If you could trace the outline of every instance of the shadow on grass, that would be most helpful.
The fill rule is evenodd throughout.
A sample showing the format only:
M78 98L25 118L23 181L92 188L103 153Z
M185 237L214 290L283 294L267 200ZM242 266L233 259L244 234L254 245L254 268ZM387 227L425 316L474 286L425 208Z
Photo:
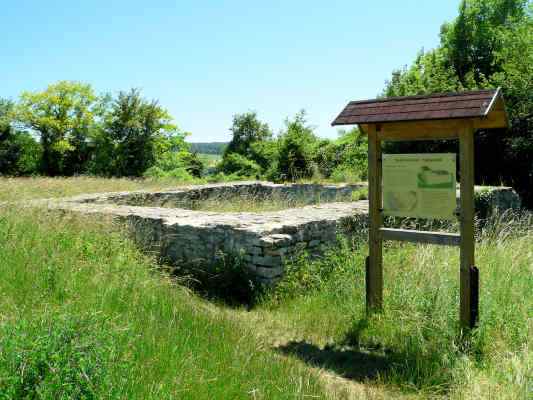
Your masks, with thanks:
M431 343L411 345L404 349L390 349L377 342L371 342L362 339L362 334L369 326L369 321L364 318L357 322L340 344L329 344L322 348L314 344L303 341L290 342L275 349L282 354L299 358L310 365L329 370L345 378L361 382L378 379L383 382L397 386L408 392L427 391L437 394L446 394L453 385L453 367L455 357L436 343Z
M294 356L313 366L330 370L346 378L358 381L365 381L374 379L390 371L392 364L390 359L386 354L382 354L360 350L349 349L341 347L328 346L321 348L313 344L301 341L302 342L291 342L277 348L282 354Z

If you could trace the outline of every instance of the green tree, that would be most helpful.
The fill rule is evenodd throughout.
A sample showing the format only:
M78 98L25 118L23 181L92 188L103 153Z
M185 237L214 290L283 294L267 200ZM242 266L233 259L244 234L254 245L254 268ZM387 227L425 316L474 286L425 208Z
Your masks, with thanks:
M29 133L17 130L14 126L14 103L8 100L0 99L0 174L9 175L25 175L37 172L38 164L41 153L39 144L36 141Z
M346 131L340 130L337 142L341 150L340 162L336 169L346 173L347 172L354 177L358 176L358 180L367 180L368 162L368 143L367 136L362 134L357 127L350 130Z
M112 102L111 107L105 118L105 125L99 140L104 147L102 150L110 160L105 169L113 175L120 176L140 176L149 168L155 164L157 155L162 138L171 136L177 129L167 111L161 107L155 100L150 102L142 98L139 90L133 89L128 92L120 92L117 98Z
M231 141L225 149L222 161L217 169L227 174L232 174L239 172L241 175L255 170L258 165L261 169L265 169L269 163L268 158L272 153L272 146L262 145L271 141L272 137L272 133L268 125L259 120L256 112L250 112L234 115L231 130L233 136ZM244 162L243 158L252 161L254 165ZM233 157L234 153L241 157Z
M429 52L420 54L409 68L394 71L383 92L384 96L399 96L440 92L468 90L502 86L511 125L509 130L481 131L476 136L476 182L487 184L509 184L515 186L528 204L533 207L533 194L530 189L533 184L533 79L533 2L524 0L462 0L458 17L453 21L442 26L440 46ZM387 144L387 152L457 151L457 143L453 141L399 143Z
M261 170L260 166L253 161L245 157L238 153L229 153L225 155L220 163L219 169L226 174L231 175L235 175L241 177L257 177L261 174Z
M501 37L505 30L525 16L527 0L462 0L458 17L451 23L445 23L441 28L441 46L446 52L446 65L452 67L461 82L465 87L472 86L472 80L478 85L483 85L492 74L501 70L501 62L496 55L502 50L503 43Z
M200 178L203 174L205 166L196 153L191 153L190 149L191 145L184 140L188 134L177 129L160 136L156 142L156 160L154 165L145 172L145 176L160 177L170 176L186 180L192 180L193 177Z
M305 111L302 110L292 119L285 120L286 128L281 134L278 140L278 158L274 168L274 173L269 174L277 180L287 180L292 181L313 176L316 165L314 160L318 143L318 139L314 133L313 128L308 125L306 120Z
M258 120L257 113L252 111L241 114L238 114L233 117L233 122L230 130L232 133L232 139L225 151L225 153L237 153L245 157L250 158L250 148L253 143L270 139L272 138L272 134L268 125Z
M270 140L265 140L257 141L251 144L250 149L250 159L260 167L261 173L265 173L270 167L273 161L277 159L278 155L278 148L276 140L268 139Z
M84 172L85 164L89 157L87 142L91 130L95 128L98 106L98 99L90 85L77 82L61 81L48 87L43 92L23 92L17 110L17 119L24 127L33 131L39 135L42 148L41 171L48 175L68 175Z
M196 152L191 152L187 151L182 153L181 159L185 169L191 175L196 178L201 178L204 172L205 168L204 164Z
M391 80L387 82L383 95L387 97L391 97L417 95L430 93L459 91L464 90L464 87L454 70L446 65L446 54L442 49L438 48L427 52L420 51L412 65L408 68L401 69L393 71Z
M13 106L13 103L7 100L0 99L0 174L13 174L16 170L16 165L20 156L20 147L16 145L13 140L12 118L11 118Z

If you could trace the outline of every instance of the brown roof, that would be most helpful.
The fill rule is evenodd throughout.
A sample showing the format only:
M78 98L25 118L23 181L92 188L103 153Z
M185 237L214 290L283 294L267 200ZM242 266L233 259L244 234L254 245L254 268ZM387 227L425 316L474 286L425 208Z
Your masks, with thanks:
M500 88L496 89L452 93L436 94L420 96L397 97L381 99L350 102L333 122L332 125L343 125L377 123L409 121L484 117L488 114L500 93Z

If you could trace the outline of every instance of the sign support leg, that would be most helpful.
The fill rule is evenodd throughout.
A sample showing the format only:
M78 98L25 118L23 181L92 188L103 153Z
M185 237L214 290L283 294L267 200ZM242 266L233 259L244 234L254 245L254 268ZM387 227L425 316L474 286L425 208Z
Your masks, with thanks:
M460 202L461 210L460 221L461 241L460 254L460 324L462 329L469 329L474 327L477 321L478 299L478 273L475 264L474 219L474 130L470 127L466 127L460 131L459 139L460 155Z
M368 129L368 162L369 218L369 256L366 271L366 302L367 313L381 310L383 303L383 277L382 254L382 240L380 230L382 223L382 217L381 210L382 206L381 195L382 190L381 185L381 168L382 158L381 143L377 136L376 125L370 125Z

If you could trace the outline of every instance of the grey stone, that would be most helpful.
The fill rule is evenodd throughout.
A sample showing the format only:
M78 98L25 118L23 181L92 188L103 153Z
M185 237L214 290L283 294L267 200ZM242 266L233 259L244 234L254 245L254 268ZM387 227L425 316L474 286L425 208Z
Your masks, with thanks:
M282 263L281 257L277 256L253 256L252 261L256 265L272 267L276 266L280 266Z
M283 273L283 269L281 266L276 268L266 268L258 266L255 270L255 271L260 277L267 278L274 278L282 275Z
M367 228L368 201L350 202L352 193L366 186L361 184L335 186L331 185L299 184L288 185L254 182L240 182L231 184L215 184L184 187L178 189L155 192L141 191L83 195L64 199L30 201L31 204L82 213L110 216L124 222L140 245L163 259L185 266L189 264L208 267L226 254L233 254L243 259L250 270L256 274L261 282L273 283L283 274L283 261L306 249L312 255L318 255L336 242L338 235L363 231ZM196 211L185 208L192 202L215 198L230 201L233 196L248 196L257 197L279 195L291 198L305 196L310 205L298 208L269 212L227 212ZM520 199L512 188L491 188L488 197L490 209L506 209L520 207ZM177 208L161 208L165 204L171 204ZM317 198L321 203L316 205Z

